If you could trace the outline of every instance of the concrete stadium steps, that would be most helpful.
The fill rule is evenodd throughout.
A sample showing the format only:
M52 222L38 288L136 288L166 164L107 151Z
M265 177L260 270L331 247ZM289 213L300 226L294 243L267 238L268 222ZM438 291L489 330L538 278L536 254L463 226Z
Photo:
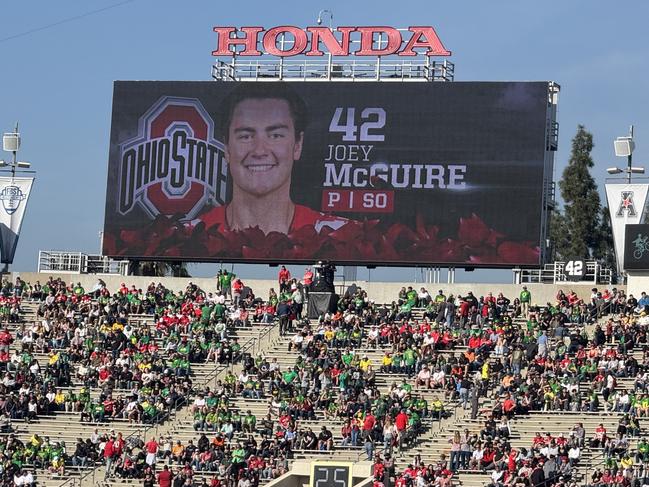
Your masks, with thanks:
M51 441L65 441L67 447L73 446L79 436L85 439L89 438L94 430L98 429L100 433L106 433L113 429L117 433L122 433L124 437L136 434L140 434L146 430L155 429L156 425L136 423L129 424L128 420L115 420L108 422L79 422L79 416L75 413L58 412L53 416L42 415L33 421L27 422L23 420L12 420L13 432L20 440L28 439L35 433L44 436L49 436Z

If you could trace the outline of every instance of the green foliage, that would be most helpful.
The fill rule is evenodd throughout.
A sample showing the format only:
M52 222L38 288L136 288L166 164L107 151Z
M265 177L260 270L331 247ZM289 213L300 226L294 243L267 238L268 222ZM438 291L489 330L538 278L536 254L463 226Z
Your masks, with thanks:
M591 134L585 130L584 126L579 125L575 136L572 141L572 148L570 160L562 175L559 186L564 205L563 213L558 211L553 215L550 229L550 233L554 248L555 260L603 258L606 245L603 225L601 204L596 182L590 173L590 169L595 165L590 155L593 148L593 139ZM610 224L607 231L610 240Z
M612 232L609 209L608 207L602 207L601 220L599 231L599 241L597 246L594 250L594 257L602 263L616 272L617 264L615 256L614 244Z
M553 261L559 260L558 261L571 258L565 256L566 250L570 244L570 240L566 219L560 211L556 210L552 214L550 222L549 235L550 233L550 239L552 243L552 254L549 259Z

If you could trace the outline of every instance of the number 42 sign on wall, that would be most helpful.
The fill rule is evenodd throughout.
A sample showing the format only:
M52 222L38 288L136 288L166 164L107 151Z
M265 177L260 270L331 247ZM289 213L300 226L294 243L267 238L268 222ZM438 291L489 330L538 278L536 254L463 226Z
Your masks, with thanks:
M584 261L580 260L569 260L564 267L564 272L567 280L572 281L579 281L583 279L586 271L586 267Z
M352 463L338 462L313 462L311 469L311 480L310 487L352 487Z

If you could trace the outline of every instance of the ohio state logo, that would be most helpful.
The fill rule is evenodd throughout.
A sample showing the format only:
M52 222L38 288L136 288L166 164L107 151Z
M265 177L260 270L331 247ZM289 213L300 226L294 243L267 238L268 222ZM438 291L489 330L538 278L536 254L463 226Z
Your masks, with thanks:
M214 138L214 122L198 99L165 96L156 102L139 120L138 136L128 140L120 145L119 198L118 210L122 215L129 214L138 204L152 218L162 215L181 215L182 220L192 220L209 201L215 206L224 205L226 196L227 166L224 156L224 144Z

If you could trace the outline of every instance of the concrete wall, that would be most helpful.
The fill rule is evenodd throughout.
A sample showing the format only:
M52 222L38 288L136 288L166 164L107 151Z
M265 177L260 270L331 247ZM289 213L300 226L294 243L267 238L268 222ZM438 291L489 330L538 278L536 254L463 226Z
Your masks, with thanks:
M634 295L634 297L638 298L642 292L649 292L649 273L645 272L629 271L627 279L627 292Z
M49 276L58 277L67 282L79 282L88 290L97 282L98 276L105 281L112 293L123 283L145 289L152 282L161 282L167 287L174 290L184 290L188 283L192 281L207 292L216 292L216 280L212 278L157 278L134 276L73 274L61 273L12 272L14 278L19 275L23 280L33 283L37 281L43 283L48 280ZM378 303L388 303L397 299L398 293L402 286L411 286L417 290L424 286L434 296L440 288L446 294L465 295L471 290L477 298L491 292L495 295L500 292L511 299L519 295L523 286L511 284L427 284L408 282L398 283L357 281L356 284L367 291L369 297ZM527 286L531 293L533 303L541 305L554 301L558 290L563 288L564 292L575 290L580 297L589 299L593 284L566 284L562 285L542 284L528 284ZM245 280L244 284L250 286L259 297L266 297L271 286L278 291L278 283L274 280ZM649 274L646 274L634 289L644 290L649 288ZM616 286L621 289L626 286Z

